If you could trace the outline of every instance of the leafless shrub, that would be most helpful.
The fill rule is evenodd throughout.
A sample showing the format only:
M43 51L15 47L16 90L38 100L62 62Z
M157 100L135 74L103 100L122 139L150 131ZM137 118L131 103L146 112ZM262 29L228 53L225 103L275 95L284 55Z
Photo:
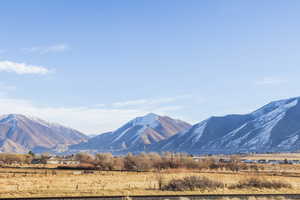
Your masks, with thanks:
M224 186L224 184L220 182L212 180L209 179L205 177L194 176L190 176L182 179L174 179L172 180L167 184L162 187L162 190L179 191L185 191L189 190L191 191L201 189L212 189L223 188Z
M33 156L29 154L15 154L1 153L0 155L0 159L1 163L10 164L27 164L31 163L31 162L33 158Z
M162 190L164 185L165 185L166 181L164 176L159 172L156 174L156 178L158 185L158 189L161 190Z
M86 153L80 152L82 153L78 153L75 155L75 159L80 161L80 163L85 163L89 164L93 163L95 159L94 158L93 156L87 153Z
M98 168L100 168L102 170L113 170L114 168L114 162L113 155L110 153L105 153L103 154L97 154L95 159L95 161L94 161Z
M274 189L287 188L291 188L291 185L287 183L281 181L267 180L260 178L254 177L252 177L245 180L243 180L229 187L231 189L235 189L252 188L256 188L263 189L261 188Z

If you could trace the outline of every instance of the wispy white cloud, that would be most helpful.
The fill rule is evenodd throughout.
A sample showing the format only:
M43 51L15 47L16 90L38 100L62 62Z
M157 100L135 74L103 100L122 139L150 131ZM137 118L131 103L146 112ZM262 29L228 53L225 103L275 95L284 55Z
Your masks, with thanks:
M182 99L190 98L192 96L186 95L181 95L183 96L168 97L152 99L139 99L127 101L120 102L116 102L112 104L112 106L117 107L123 107L140 106L153 106L157 105L170 103L175 102Z
M103 104L96 104L94 105L93 106L93 107L98 108L100 107L101 108L105 107L107 105Z
M112 104L107 107L109 107L117 109L135 109L140 111L144 113L148 113L151 112L156 113L162 115L167 115L171 113L175 113L175 111L178 111L184 109L184 105L185 105L187 100L191 99L194 96L190 95L178 95L180 96L168 97L158 98L140 99L125 101L112 103Z
M144 99L136 99L138 100L133 100L120 102L116 102L112 104L112 106L117 107L125 107L130 106L143 105L148 103L148 100Z
M147 102L154 103L154 106L150 106L146 105L133 107L113 107L109 105L100 104L92 107L65 107L43 106L39 106L27 100L6 97L6 96L0 97L0 114L18 113L41 118L50 121L55 122L74 128L87 134L101 133L114 130L135 117L146 115L148 113L153 112L162 115L167 115L171 112L184 108L181 106L168 104L158 104L164 102L173 102L174 98L165 98L148 100Z
M43 54L52 53L63 52L69 50L70 48L68 45L64 44L54 44L56 45L46 46L38 46L27 48L23 48L22 51L26 53L36 53Z
M3 82L0 82L0 98L8 97L7 96L8 94L16 90L17 89L16 86L7 84Z
M172 106L165 106L159 107L153 110L152 112L162 114L166 114L167 112L176 111L180 110L184 108L184 106L178 105L174 105Z
M7 83L0 82L0 91L12 91L16 90L16 86L5 84Z
M0 98L0 114L18 113L41 118L52 122L56 122L66 126L74 128L87 134L101 133L113 130L122 125L129 120L133 118L139 116L144 115L148 112L139 110L131 109L124 109L102 108L76 107L58 107L42 106L38 106L31 102L26 100L20 99L8 98L2 97L4 98Z
M10 61L0 61L0 72L12 72L18 74L40 74L42 75L50 73L50 70L44 67L40 66L33 65L29 65L24 63L18 63Z
M287 80L283 78L279 77L264 77L261 79L256 81L255 84L258 85L279 85L287 82Z

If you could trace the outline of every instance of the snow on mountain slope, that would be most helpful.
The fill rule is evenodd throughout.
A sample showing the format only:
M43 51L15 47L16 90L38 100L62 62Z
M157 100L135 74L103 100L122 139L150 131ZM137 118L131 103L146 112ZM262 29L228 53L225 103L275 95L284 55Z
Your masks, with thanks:
M295 151L300 149L300 106L299 102L300 98L292 98L288 99L272 102L252 113L243 115L229 115L222 117L212 117L195 125L189 130L182 133L178 134L151 147L151 150L184 152L193 153L226 153L249 152L289 151Z
M60 146L67 146L72 144L76 144L87 140L87 136L73 129L67 128L63 126L56 124L50 123L40 119L17 114L10 114L1 116L0 117L0 151L5 152L9 152L22 153L27 152L30 150L37 151L41 151L45 150L50 151Z
M142 117L138 117L130 121L118 129L116 131L102 134L92 138L87 142L72 146L71 149L76 150L88 150L95 149L99 151L131 151L133 152L146 150L147 146L151 144L156 143L160 141L168 138L174 135L179 132L189 129L192 126L187 123L179 120L172 119L166 116L161 116L151 113Z
M9 139L5 139L5 140L0 141L0 150L1 152L18 153L28 153L27 149L17 143L16 143L13 141Z
M65 149L69 146L70 151L91 150L99 152L128 153L126 152L156 151L160 152L164 151L183 152L195 154L230 153L247 152L275 152L296 151L300 151L300 97L272 102L251 113L242 115L228 115L220 117L211 117L193 126L180 120L176 120L166 116L161 116L151 113L142 117L138 117L130 121L115 131L106 133L90 138L73 129L68 128L39 119L22 115L17 115L13 114L0 116L0 152L25 152L32 150L37 152L46 151L54 151L60 149Z

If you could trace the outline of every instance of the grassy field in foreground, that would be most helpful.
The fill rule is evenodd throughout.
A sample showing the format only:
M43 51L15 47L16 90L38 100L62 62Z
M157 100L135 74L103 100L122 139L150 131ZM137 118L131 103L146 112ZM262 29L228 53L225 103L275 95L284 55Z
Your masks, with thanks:
M292 188L276 189L256 189L252 188L244 189L228 189L229 186L247 178L255 176L255 174L246 172L210 171L195 171L179 170L167 171L162 173L146 172L141 173L135 172L110 172L96 171L90 174L80 174L80 171L57 170L31 169L0 168L0 197L23 197L62 196L76 196L119 195L141 195L196 194L222 194L273 193L300 193L300 176L291 176L262 174L258 176L265 179L286 182L292 185ZM194 176L204 176L217 181L224 183L226 187L221 189L194 191L179 192L165 191L159 191L158 181L160 176L165 183L174 178L180 178Z

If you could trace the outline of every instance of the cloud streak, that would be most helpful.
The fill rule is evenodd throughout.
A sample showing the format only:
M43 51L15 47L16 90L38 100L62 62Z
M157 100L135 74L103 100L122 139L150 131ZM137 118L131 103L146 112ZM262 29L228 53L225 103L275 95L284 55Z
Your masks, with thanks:
M26 100L21 99L7 98L0 98L0 115L5 114L14 113L37 117L47 120L51 122L55 122L69 127L74 128L87 134L93 134L98 133L98 134L116 129L118 127L129 120L133 118L139 116L144 115L148 112L132 109L122 109L100 108L78 107L62 107L40 106L35 105L31 102Z
M70 49L70 47L68 45L64 44L54 44L56 45L46 46L38 46L27 48L23 48L22 50L26 53L37 53L41 54L54 53L64 52Z
M0 91L12 91L16 90L16 86L6 84L2 82L0 82Z
M139 99L127 101L120 102L116 102L111 105L114 107L119 107L117 108L123 107L140 106L155 106L157 105L170 103L175 102L182 99L190 98L192 96L186 95L181 95L183 96L169 97L153 99Z
M269 85L279 85L287 82L288 81L284 79L279 77L263 77L262 79L255 82L256 85L262 85L260 86Z
M37 74L44 75L50 73L50 70L44 67L40 66L33 65L29 65L24 63L18 63L10 61L0 61L0 72L7 72L14 73L22 75L27 74Z
M126 102L126 105L142 104L140 106L130 107L113 107L109 105L100 104L96 106L88 107L66 107L44 106L38 106L28 100L5 97L0 98L0 115L14 113L37 117L47 120L51 122L56 122L66 126L74 128L87 134L99 134L105 132L114 130L135 117L142 116L152 112L162 115L166 115L183 107L178 105L164 104L163 103L176 101L174 100L178 98L164 98L139 101L130 101ZM150 107L149 104L153 104ZM125 104L121 105L125 106Z

